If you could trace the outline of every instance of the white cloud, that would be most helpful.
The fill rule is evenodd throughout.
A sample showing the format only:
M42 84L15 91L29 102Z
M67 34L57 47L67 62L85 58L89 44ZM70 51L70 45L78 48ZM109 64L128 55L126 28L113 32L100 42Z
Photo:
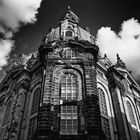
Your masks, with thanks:
M14 42L10 40L0 40L0 70L3 68L1 67L7 65L7 61L9 57L9 53L10 53L13 46Z
M40 4L42 0L2 0L0 8L0 19L4 24L6 27L10 28L15 31L20 26L21 22L22 24L33 23L37 20L36 17L37 12L38 14L37 10L40 6Z
M127 67L134 72L134 76L137 77L139 74L140 76L140 23L136 20L133 18L123 22L121 26L121 30L118 34L114 31L109 27L102 27L102 28L98 30L97 37L97 43L99 46L100 50L102 54L106 53L107 55L114 64L116 63L116 53L120 53L119 54L121 58L126 64Z
M27 55L26 54L22 54L22 62L24 66L26 63L32 55L32 53L31 53Z
M4 38L0 40L0 69L7 64L7 62L8 58L13 46L14 42L12 39L14 33L17 32L20 27L21 26L29 23L31 24L36 22L37 18L36 19L36 14L39 12L37 11L40 6L42 0L1 0L0 3L0 35L1 33L4 37Z

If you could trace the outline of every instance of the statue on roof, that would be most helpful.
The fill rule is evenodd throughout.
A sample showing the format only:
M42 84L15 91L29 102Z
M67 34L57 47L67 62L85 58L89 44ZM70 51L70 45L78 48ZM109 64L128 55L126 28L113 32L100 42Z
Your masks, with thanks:
M67 9L68 7L68 10L71 10L70 6L68 5Z
M125 64L121 59L119 55L120 54L115 55L117 56L117 62L115 66L118 67L126 69L124 68L126 68Z
M20 55L14 55L12 62L13 61L12 67L17 67L22 65L23 64L22 61L23 63L23 58L22 54L18 54Z

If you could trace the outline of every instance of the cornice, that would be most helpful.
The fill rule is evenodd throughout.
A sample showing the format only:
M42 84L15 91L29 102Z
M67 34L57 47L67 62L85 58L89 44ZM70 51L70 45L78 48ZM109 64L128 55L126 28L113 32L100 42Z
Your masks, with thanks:
M114 67L115 66L111 66L107 71L106 77L108 78L109 84L110 89L111 88L115 88L117 86L122 89L123 89L122 80L122 79L126 79L123 77L124 76L120 74Z
M39 47L39 59L41 63L45 64L47 62L45 61L50 61L50 60L46 58L46 54L50 53L48 52L52 52L56 49L57 49L60 56L60 60L64 61L63 60L65 59L61 58L62 57L62 53L64 49L64 48L69 47L76 51L80 52L83 53L81 52L89 53L93 55L95 61L99 60L98 59L98 53L99 49L98 46L87 41L81 40L69 40L67 41L58 41L50 43L44 44ZM54 61L55 61L55 59L51 59ZM56 59L56 60L57 61L59 58ZM73 61L71 60L69 60L69 61ZM82 61L84 61L83 59ZM74 61L74 58L73 60Z

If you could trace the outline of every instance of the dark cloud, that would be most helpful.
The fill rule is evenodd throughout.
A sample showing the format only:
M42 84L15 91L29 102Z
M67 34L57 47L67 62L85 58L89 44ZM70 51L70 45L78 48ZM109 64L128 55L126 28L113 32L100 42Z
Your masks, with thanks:
M14 45L13 36L19 29L21 26L30 23L35 23L37 19L36 16L36 14L39 12L37 11L40 6L42 0L5 0L1 0L0 5L0 32L1 36L0 43L0 70L1 70L3 66L7 65L8 61L7 61L9 57L11 51Z

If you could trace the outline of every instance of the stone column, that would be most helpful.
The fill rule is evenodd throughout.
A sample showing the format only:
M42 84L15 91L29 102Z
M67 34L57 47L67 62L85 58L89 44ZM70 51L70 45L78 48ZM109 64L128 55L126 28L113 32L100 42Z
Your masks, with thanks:
M38 139L43 139L43 136L46 140L50 136L52 132L51 129L52 123L51 118L52 120L51 111L51 98L52 90L51 92L52 86L52 82L53 70L53 66L52 66L48 64L46 67L46 71L45 69L44 72L43 78L44 80L42 84L43 84L42 96L41 105L39 109L38 119L38 123L37 130Z
M18 88L17 97L15 103L14 110L11 123L10 127L10 131L9 140L19 140L20 136L21 129L23 121L22 118L23 120L24 108L26 99L27 93L29 86L29 82L26 82L29 80L24 80L17 84Z

